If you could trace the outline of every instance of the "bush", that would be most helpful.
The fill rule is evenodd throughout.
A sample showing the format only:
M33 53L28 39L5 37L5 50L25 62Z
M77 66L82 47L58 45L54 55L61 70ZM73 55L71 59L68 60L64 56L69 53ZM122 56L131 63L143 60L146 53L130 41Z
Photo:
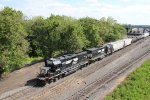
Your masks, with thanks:
M150 59L146 61L145 60L144 64L135 71L120 85L109 95L104 99L107 100L149 100L150 96L150 69Z

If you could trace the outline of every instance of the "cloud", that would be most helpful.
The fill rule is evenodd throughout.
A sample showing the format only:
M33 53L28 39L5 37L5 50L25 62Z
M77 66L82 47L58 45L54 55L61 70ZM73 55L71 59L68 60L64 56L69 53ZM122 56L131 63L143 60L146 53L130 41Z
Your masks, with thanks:
M105 16L105 14L109 14L107 12L113 11L114 10L119 7L117 7L109 4L103 3L102 3L98 0L86 0L84 3L76 5L71 4L58 1L59 0L51 1L53 0L48 1L50 0L41 0L43 1L37 0L32 0L32 2L30 1L28 0L27 4L25 8L21 8L27 15L32 16L42 15L47 17L48 16L52 13L57 14L63 15L67 15L79 18L80 17L90 16L93 17L100 17L98 18ZM31 3L33 2L37 2L35 3Z
M85 2L90 3L94 3L92 2L96 3L101 1L99 0L85 0Z
M0 4L0 10L4 8L4 7L5 6Z
M119 0L122 2L129 2L131 0Z
M18 7L15 7L15 9L23 11L24 14L30 17L37 16L43 16L47 17L51 15L49 14L55 14L71 16L77 18L89 16L89 17L93 17L99 19L102 17L106 17L111 16L119 22L122 23L141 24L149 24L148 21L148 20L150 17L149 10L150 12L150 1L142 0L135 0L131 1L127 0L118 0L118 2L114 4L114 2L112 1L107 2L104 0L81 0L83 1L77 0L76 1L70 0L71 1L67 0L22 0L26 2L24 3ZM8 0L2 0L5 1L10 1ZM124 2L129 2L127 3L122 3ZM1 4L0 6L1 8Z
M43 1L39 0L32 0L32 1L33 2L37 2L35 3L31 3L31 2L30 0L28 0L27 5L23 8L21 8L23 12L29 16L40 16L38 15L46 16L46 17L50 15L51 13L58 14L65 14L70 13L73 9L72 5L63 3L61 2L56 1L58 0L53 1L55 0L41 0Z
M0 2L7 2L12 0L0 0Z

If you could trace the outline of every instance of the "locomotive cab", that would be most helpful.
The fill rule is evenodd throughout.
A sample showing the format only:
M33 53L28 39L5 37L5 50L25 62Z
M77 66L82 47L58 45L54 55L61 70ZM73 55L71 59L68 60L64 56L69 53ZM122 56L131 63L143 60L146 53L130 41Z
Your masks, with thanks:
M54 75L59 73L60 72L61 62L59 59L49 58L51 59L45 59L45 66L43 67L41 67L40 72L38 76L37 84L40 86L40 85L43 86L47 83L50 78L52 78L53 75L54 77Z
M52 76L52 75L60 72L61 62L60 60L52 58L48 59L46 59L45 62L45 66L40 69L40 72L39 77L48 77Z
M48 67L42 67L40 70L40 75L43 76L47 76L45 75L49 72L47 71L51 69Z

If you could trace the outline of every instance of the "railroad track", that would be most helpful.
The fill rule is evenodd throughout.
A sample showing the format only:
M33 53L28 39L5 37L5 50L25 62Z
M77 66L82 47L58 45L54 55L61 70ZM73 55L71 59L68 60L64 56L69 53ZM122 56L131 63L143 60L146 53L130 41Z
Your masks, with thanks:
M46 90L41 92L43 93L36 96L32 98L37 99L39 99L37 98L42 99L41 97L47 94L49 97L49 98L57 96L55 95L60 93L58 92L61 91L61 90L66 88L70 86L68 84L71 84L71 82L65 82L67 83L64 83L68 85L62 85L62 83L60 84L59 85L57 88L52 88L54 89L48 88L46 88ZM93 67L92 68L93 71L91 72L90 70L90 74L91 73L95 71L96 70L100 69L103 65L104 66L108 64L109 62L108 61L112 62L110 61L113 61L114 59L115 58L110 59L112 60L108 59L106 60L104 64L103 62L101 67L99 67L101 66L96 67L96 69L93 70ZM85 74L83 73L81 73L80 76L81 77L83 78L87 76L88 73L89 75L89 72ZM117 58L119 56L121 56L122 53L119 53L120 54L114 57ZM140 43L141 43L142 40L138 42L137 41L136 45ZM63 87L64 88L58 88L61 84ZM132 48L133 46L132 45L128 48ZM124 52L127 50L128 50L130 49L126 49ZM74 82L77 80L72 80ZM98 64L96 63L92 65ZM115 52L117 53L119 52Z
M0 99L5 100L5 99L9 100L16 99L22 97L27 94L27 98L26 96L24 99L28 98L29 99L37 99L45 95L45 94L54 95L57 93L59 93L59 91L63 89L68 87L70 83L72 80L72 82L77 80L75 79L77 78L71 77L68 78L72 78L71 81L65 81L65 79L61 82L63 83L58 84L59 86L63 85L65 87L63 88L56 88L58 89L54 88L57 86L48 86L44 87L41 89L34 87L28 87L17 92L11 95L5 96L7 97L0 98ZM113 57L105 58L101 61L100 62L101 62L101 66L97 66L89 72L85 74L85 73L80 74L81 77L83 78L87 76L87 74L91 74L94 73L95 70L97 70L111 62L118 57L119 57L123 54L127 52L127 51L132 49L135 46L141 43L142 43L143 40L141 40L137 41L136 43L134 43L128 47L123 49L123 50L120 51L115 53L115 55L113 54L114 55L110 55ZM84 93L82 93L88 89L85 89L92 86L92 84L98 84L98 82L101 83L105 83L103 82L107 80L97 80L93 82L83 89L75 93L71 98L74 99L76 94L77 97L77 94L82 94L78 97L81 97L89 91L90 89L86 92ZM96 66L94 65L99 64L99 62L95 62L97 63L95 63L89 66ZM112 74L111 75L107 75L104 77L109 76L109 77L105 79L109 79L109 78ZM117 73L117 71L115 72L112 71L113 74ZM34 93L34 95L32 94L31 96L30 93ZM147 39L146 37L145 41ZM69 84L66 84L67 83Z
M16 88L16 92L12 93L14 92L11 92L11 91L5 94L2 94L5 96L0 96L0 100L7 100L5 99L9 100L13 100L18 98L24 95L25 94L29 93L30 92L36 91L37 89L38 88L34 88L30 86L24 86L26 87L22 87L22 88L18 90Z
M114 79L122 73L129 69L130 67L145 57L150 54L150 50L149 50L142 55L141 56L140 58L133 59L133 60L126 64L114 71L113 69L110 73L105 74L104 78L102 79L97 80L89 84L84 88L82 90L78 91L73 95L71 97L64 99L67 100L85 100L90 97L91 93L92 94L98 89L105 87L107 84L108 83Z
M86 76L92 73L94 73L94 71L95 71L106 65L111 62L115 59L119 57L126 52L135 46L141 43L142 43L143 40L139 40L141 41L136 41L138 42L134 43L134 45L130 45L129 47L123 49L123 52L118 51L120 52L114 52L117 54L115 56L113 55L110 56L114 56L114 57L106 59L104 58L102 62L101 63L101 67L99 64L99 62L97 62L89 66L94 66L97 64L100 66L94 67L96 68L92 67L92 69L93 71L88 72L85 74L86 73L81 73L80 76L81 77L83 78L88 77ZM57 87L57 91L55 87L53 88L48 88L50 87L46 88L46 90L42 91L42 93L38 95L37 95L34 97L31 98L37 99L41 97L46 94L48 94L52 96L53 94L53 96L57 93L58 94L60 90L61 92L62 88L60 88L58 89ZM64 89L68 87L70 86L68 84L72 83L71 82L72 81L73 82L77 81L75 80L76 79L70 81L70 82L64 82L66 83L62 86L65 87L62 89ZM60 85L64 84L62 83L60 84L58 85ZM66 84L68 85L65 85Z

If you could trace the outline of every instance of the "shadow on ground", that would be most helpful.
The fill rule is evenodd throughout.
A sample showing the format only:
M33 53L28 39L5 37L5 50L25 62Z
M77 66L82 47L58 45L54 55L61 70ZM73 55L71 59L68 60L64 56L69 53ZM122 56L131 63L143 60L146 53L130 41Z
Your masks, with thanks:
M26 86L39 87L43 87L47 84L40 81L36 78L33 79L29 80L28 80L25 85Z

